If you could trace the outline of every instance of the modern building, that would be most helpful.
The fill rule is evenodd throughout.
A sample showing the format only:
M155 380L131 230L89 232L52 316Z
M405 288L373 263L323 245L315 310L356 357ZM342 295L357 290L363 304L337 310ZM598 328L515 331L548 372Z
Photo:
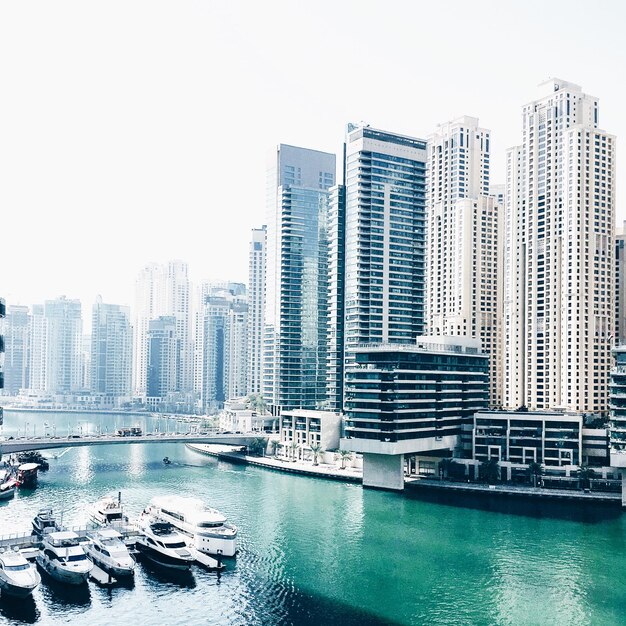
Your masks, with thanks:
M212 412L222 408L227 400L245 396L248 388L248 309L245 292L207 286L206 294L203 289L201 295L204 301L196 316L196 341L195 348L196 386L195 390L198 395L200 407L204 412Z
M247 394L259 394L262 390L262 360L264 305L265 293L265 267L267 227L263 226L259 228L253 228L249 251L248 313L248 370L247 377L248 383Z
M327 389L326 408L332 411L343 411L344 360L345 270L345 185L337 185L330 189L329 211L327 220L328 236L328 343Z
M559 79L552 79L543 84L541 97L523 107L523 145L511 149L507 154L506 230L505 315L508 327L505 333L505 385L513 385L503 404L512 409L522 404L531 410L564 409L574 412L606 414L608 403L608 382L611 363L611 342L615 327L614 290L615 138L600 129L598 99L582 92L581 87Z
M91 375L90 380L92 393L119 399L123 398L128 400L131 395L132 333L130 322L130 311L128 307L112 304L106 304L102 302L102 298L98 297L92 308L91 343Z
M190 300L191 286L188 277L188 268L186 263L175 260L163 265L153 263L146 266L141 270L136 280L135 303L133 314L134 339L133 346L133 392L140 397L144 397L146 393L147 359L148 342L147 335L150 321L161 316L176 318L176 380L174 392L190 392L193 388L193 342L191 336L191 319Z
M44 314L44 305L33 305L30 318L29 333L29 383L28 388L34 392L45 392L47 388L47 320Z
M401 490L404 486L404 456L429 453L444 455L460 448L462 428L472 423L474 413L487 407L488 399L488 356L481 351L479 340L465 337L425 336L417 339L415 345L379 344L365 345L354 349L355 363L346 369L345 398L345 426L346 438L341 441L344 449L363 453L364 486Z
M621 345L626 343L626 222L623 222L623 226L616 229L615 254L615 304L616 314L614 338L614 345Z
M29 388L29 338L30 316L28 307L20 305L8 305L6 309L5 363L4 370L5 377L4 386L5 393L12 396L18 395L21 389Z
M524 467L533 461L548 467L577 466L582 465L583 451L583 418L582 414L554 411L487 411L474 414L473 443L473 458L479 461L495 459L499 462L509 462L515 465Z
M302 459L309 455L312 446L320 445L323 451L330 451L339 449L341 432L342 418L340 413L325 411L294 409L282 411L280 418L279 439L284 451L288 451L291 445L298 446L298 454Z
M45 391L52 394L70 394L83 390L82 382L82 343L83 339L82 328L81 305L80 300L72 300L62 296L54 300L48 300L44 302L45 329L46 334L45 347Z
M148 322L147 341L147 349L146 402L151 408L156 409L163 404L171 393L177 391L177 370L179 357L176 318L172 316L161 316Z
M502 370L501 357L502 335L502 269L503 247L501 208L495 196L489 196L490 132L479 126L478 119L466 116L439 126L428 142L429 155L427 185L428 210L426 319L428 333L434 335L468 336L480 339L483 350L489 357L490 383L489 405L494 407L502 406Z
M349 125L345 151L346 230L345 235L345 318L344 335L346 368L354 363L356 347L365 343L411 343L424 332L426 181L427 147L424 140L362 126Z
M326 402L328 321L328 240L327 227L329 190L335 183L336 158L333 154L281 144L273 154L268 174L268 208L263 360L263 396L274 414L286 408L319 408Z

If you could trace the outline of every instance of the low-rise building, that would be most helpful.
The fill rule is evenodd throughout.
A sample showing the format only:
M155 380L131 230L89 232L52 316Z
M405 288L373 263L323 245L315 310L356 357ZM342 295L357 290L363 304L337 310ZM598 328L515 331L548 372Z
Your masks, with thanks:
M279 432L281 445L285 451L293 444L299 447L299 455L304 456L305 452L315 445L320 445L323 450L335 450L339 448L341 432L342 414L328 411L295 409L291 409L282 411L279 421L280 427Z

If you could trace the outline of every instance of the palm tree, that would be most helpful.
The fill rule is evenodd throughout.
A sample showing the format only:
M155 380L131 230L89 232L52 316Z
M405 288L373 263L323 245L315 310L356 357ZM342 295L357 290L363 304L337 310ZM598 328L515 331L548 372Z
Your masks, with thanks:
M273 456L276 456L278 450L281 445L281 443L277 440L272 440L270 444Z
M313 455L313 465L315 466L319 465L318 461L318 457L321 455L322 451L322 446L319 444L314 444L310 446L311 451Z
M450 471L454 465L456 465L455 461L450 457L446 457L439 462L439 466L442 473L442 478L450 478Z
M590 489L591 484L590 481L595 475L595 471L588 466L580 466L580 467L577 473L579 479L580 487L584 489Z
M344 450L339 450L337 454L336 453L336 458L340 459L341 461L341 468L339 469L345 469L345 465L346 461L352 460L352 453L348 451Z
M531 480L533 487L537 487L537 478L543 474L543 466L535 461L531 461L528 465L527 471Z
M296 462L296 451L299 447L299 446L296 442L292 442L289 446L289 448L291 451L292 461Z
M489 484L495 484L499 480L500 476L500 466L498 460L494 458L488 460L483 462L480 467L483 480Z
M259 415L264 415L267 409L267 405L263 396L257 393L258 394L250 394L246 400L246 404L248 408L254 411Z
M259 456L264 456L266 448L266 440L260 437L252 440L252 441L249 445L249 449L255 454Z

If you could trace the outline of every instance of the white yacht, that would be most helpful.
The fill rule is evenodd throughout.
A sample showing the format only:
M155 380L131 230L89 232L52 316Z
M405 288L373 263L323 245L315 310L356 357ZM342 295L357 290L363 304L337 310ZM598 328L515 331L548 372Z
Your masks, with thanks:
M60 531L42 535L42 548L36 559L37 564L52 577L61 582L78 585L87 580L89 574L93 567L93 563L88 559L83 549L80 545L76 533L69 531Z
M222 556L234 556L237 549L237 527L228 523L226 517L218 511L208 507L199 499L174 495L154 497L145 511L160 521L170 523L187 537L189 545L206 554Z
M44 534L60 530L60 526L57 524L55 516L52 509L40 509L32 522L33 534L40 536L44 535Z
M35 588L39 585L41 578L34 565L28 562L24 556L18 552L14 551L7 551L0 553L0 591L5 595L23 598L31 594Z
M117 577L130 576L134 574L135 563L123 541L122 536L119 532L112 528L104 528L95 531L87 535L89 542L85 548L87 554L92 561L102 569Z
M165 567L181 570L189 569L194 559L186 544L185 537L175 530L171 524L159 522L144 513L138 522L143 534L137 539L136 546L140 553L156 563Z
M105 496L93 505L89 512L90 519L96 524L103 526L111 524L116 525L128 524L128 517L124 514L120 496L116 498L109 496Z

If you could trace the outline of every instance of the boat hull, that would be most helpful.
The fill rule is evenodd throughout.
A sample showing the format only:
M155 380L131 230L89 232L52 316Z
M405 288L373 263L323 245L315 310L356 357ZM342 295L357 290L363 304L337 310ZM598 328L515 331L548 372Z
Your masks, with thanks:
M192 560L188 560L178 559L158 552L140 542L137 542L136 547L140 554L151 561L151 562L168 569L172 569L180 571L189 570L191 567Z
M7 500L13 498L15 494L15 487L2 491L0 491L0 500Z
M18 585L9 582L5 580L0 580L0 591L2 595L6 596L10 596L16 598L25 598L31 595L36 587L38 586L38 583L34 583L31 585L26 586Z
M86 582L88 578L90 569L80 570L68 569L56 566L48 560L41 556L36 559L37 563L46 573L59 582L75 585L80 585Z
M89 558L93 561L94 564L107 573L115 577L130 577L134 575L134 567L124 567L116 565L109 564L98 558L90 551L88 554Z

